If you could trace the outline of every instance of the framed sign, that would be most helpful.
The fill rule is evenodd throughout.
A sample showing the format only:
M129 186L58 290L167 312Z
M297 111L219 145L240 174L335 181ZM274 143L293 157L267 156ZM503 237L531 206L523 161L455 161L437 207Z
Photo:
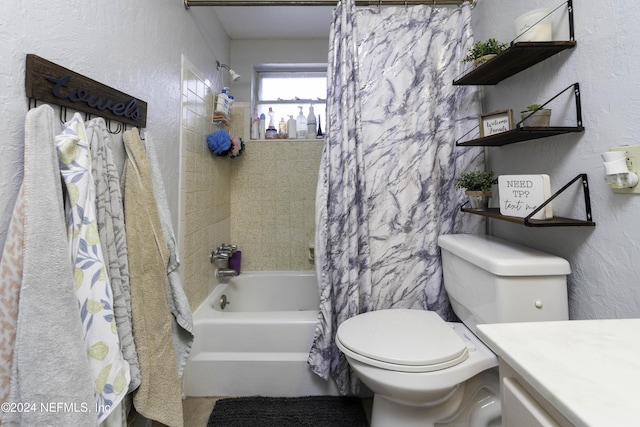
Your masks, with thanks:
M34 54L27 54L26 58L25 79L26 94L28 98L42 101L105 118L114 120L142 128L146 127L147 106L146 102L51 62Z
M499 190L500 212L503 215L525 218L546 201L551 196L550 187L550 179L548 175L544 174L538 174L536 175L499 175L498 180ZM532 217L532 219L551 219L553 215L551 203L549 203Z
M484 137L508 131L513 129L513 113L511 109L507 109L485 114L479 116L480 126L480 137Z

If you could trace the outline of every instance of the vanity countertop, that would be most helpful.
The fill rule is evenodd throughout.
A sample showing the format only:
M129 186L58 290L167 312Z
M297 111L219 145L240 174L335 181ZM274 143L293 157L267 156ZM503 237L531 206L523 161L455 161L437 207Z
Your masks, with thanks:
M477 334L495 353L507 363L568 419L577 426L623 426L640 425L640 319L611 319L607 320L587 320L477 325Z

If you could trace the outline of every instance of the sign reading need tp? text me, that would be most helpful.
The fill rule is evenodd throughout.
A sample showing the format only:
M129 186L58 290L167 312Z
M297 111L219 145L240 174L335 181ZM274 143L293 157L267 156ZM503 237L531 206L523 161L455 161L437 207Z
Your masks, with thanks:
M548 175L541 174L539 175L500 175L498 179L500 206L500 213L504 215L525 218L542 204L550 197L550 179ZM548 219L553 217L551 202L532 217L532 219Z

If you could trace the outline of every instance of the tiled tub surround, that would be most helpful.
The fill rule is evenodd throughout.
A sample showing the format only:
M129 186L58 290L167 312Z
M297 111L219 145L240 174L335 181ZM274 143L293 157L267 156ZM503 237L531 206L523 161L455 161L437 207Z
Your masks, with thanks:
M196 309L209 293L209 285L214 275L214 270L209 261L209 254L218 244L230 241L230 186L229 182L230 158L216 158L209 150L206 143L206 136L218 128L211 118L215 91L192 64L185 59L183 64L181 136L180 209L180 229L179 233L183 282L192 310Z
M232 109L229 132L242 137L246 145L245 152L239 158L216 157L208 150L206 136L217 129L217 124L212 121L212 111L216 90L187 59L183 60L181 139L180 227L179 232L183 282L192 310L196 309L216 283L214 273L215 269L209 261L210 252L223 243L234 243L242 252L242 269L246 271L310 270L315 268L308 258L308 245L314 238L314 209L317 178L323 142L319 140L293 140L249 141L249 103L237 103L238 107Z
M315 198L318 171L323 144L322 140L289 140L250 141L246 142L246 152L230 163L231 215L231 239L242 251L242 269L250 271L311 270L315 267L308 257L308 245L314 240Z

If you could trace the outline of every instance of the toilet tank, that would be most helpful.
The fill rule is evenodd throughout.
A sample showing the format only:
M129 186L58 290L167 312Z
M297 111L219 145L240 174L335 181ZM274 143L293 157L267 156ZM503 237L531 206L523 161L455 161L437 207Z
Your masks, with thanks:
M569 263L565 259L491 236L466 234L439 235L438 243L441 249L444 281L444 285L455 313L475 334L476 324L493 323L568 320L568 302L566 276L571 272Z

